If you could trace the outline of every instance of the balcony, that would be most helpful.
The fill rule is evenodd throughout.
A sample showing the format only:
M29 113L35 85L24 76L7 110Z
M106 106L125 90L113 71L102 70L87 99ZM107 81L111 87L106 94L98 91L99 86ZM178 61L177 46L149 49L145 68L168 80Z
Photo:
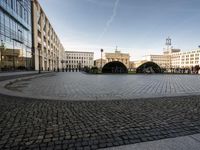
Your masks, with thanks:
M38 35L38 42L41 43L41 41L42 41L40 37Z
M40 32L41 30L41 28L39 24L38 23L37 28Z

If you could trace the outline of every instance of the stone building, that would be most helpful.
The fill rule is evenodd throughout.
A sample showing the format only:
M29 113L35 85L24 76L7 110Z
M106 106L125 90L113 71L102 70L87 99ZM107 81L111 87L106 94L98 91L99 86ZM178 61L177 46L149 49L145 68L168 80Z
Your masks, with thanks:
M56 70L60 68L62 68L62 63L61 63L64 58L64 48L59 39L47 17L45 13L41 7L38 1L39 0L32 0L32 33L33 31L32 37L33 41L32 45L33 53L33 62L35 70L39 70L39 66L41 70Z
M128 68L129 68L130 56L128 53L122 53L116 49L114 53L105 53L105 58L107 62L117 61L121 62Z

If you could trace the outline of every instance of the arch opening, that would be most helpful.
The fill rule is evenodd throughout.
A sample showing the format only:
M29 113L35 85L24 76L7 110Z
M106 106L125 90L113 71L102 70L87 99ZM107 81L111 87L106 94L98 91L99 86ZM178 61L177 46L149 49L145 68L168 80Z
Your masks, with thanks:
M104 65L104 67L102 69L102 73L110 73L117 74L124 73L128 73L128 70L126 66L122 63L118 61L112 61L114 62L110 62Z
M162 73L162 70L159 65L153 62L147 62L145 63L144 63L141 65L136 69L136 73Z

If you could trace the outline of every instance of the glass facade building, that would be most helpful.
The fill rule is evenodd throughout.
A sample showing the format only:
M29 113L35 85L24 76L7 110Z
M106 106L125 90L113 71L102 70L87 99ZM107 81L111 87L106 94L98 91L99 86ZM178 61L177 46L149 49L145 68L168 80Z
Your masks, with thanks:
M0 0L0 61L1 67L0 65L1 70L21 70L28 69L28 70L32 69L32 54L31 50L32 44L32 37L31 8L31 0Z

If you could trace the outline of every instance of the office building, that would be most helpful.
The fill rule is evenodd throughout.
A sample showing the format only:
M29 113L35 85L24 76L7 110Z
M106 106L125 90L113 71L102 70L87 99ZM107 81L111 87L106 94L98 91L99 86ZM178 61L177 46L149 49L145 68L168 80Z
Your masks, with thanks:
M65 68L72 69L77 69L81 68L88 67L90 68L94 66L94 52L89 52L73 51L65 51L65 57L66 59L65 64Z
M31 32L32 25L31 20L31 0L0 0L0 66L1 70L13 70L18 69L23 70L28 69L32 69L32 54L31 49L32 45Z
M180 49L175 49L171 47L171 39L169 38L167 38L166 41L167 48L165 48L163 54L159 55L150 55L144 56L143 60L146 61L150 61L154 62L160 66L160 67L170 71L170 70L175 69L182 68L186 68L191 69L192 67L199 66L200 64L200 48L198 48L194 50L190 50L183 52L182 53Z

